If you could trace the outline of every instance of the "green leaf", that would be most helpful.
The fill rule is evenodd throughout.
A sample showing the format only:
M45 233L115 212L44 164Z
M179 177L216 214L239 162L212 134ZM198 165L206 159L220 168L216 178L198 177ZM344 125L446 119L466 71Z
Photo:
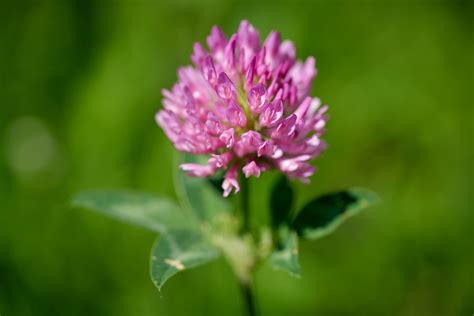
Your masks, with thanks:
M364 189L355 188L347 190L325 195L314 199L304 206L295 219L292 226L298 233L299 236L309 239L316 239L331 233L345 220L361 211L363 209L376 202L377 196L373 193Z
M272 225L275 230L283 224L288 224L290 218L293 199L294 194L292 189L286 177L282 176L276 183L273 187L271 194L270 204Z
M284 230L280 230L281 239L281 243L282 247L271 254L270 258L270 262L275 269L282 270L287 272L291 275L296 277L300 277L300 268L298 256L298 237L296 232L292 231Z
M218 214L222 212L230 212L231 208L230 204L226 199L222 197L222 192L218 193L214 186L206 179L187 176L186 173L176 167L177 171L175 177L176 191L185 208L193 210L200 221L210 222ZM179 164L184 163L207 163L207 161L199 161L199 157L194 155L182 154L177 159Z
M170 277L180 272L209 262L215 259L219 256L218 250L203 237L199 232L191 230L173 230L161 236L155 244L152 250L150 264L150 274L152 280L159 290Z
M191 222L177 205L167 199L153 196L148 194L128 191L91 191L78 194L73 200L73 205L94 210L98 212L127 223L145 228L149 230L162 233L174 228L193 226Z

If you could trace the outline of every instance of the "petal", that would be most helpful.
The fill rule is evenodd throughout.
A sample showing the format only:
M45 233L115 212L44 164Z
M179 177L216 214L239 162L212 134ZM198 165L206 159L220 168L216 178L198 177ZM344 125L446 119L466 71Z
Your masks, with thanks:
M210 49L213 54L221 50L223 50L227 42L224 34L220 28L216 26L213 26L211 33L207 38L207 43Z
M312 101L311 97L307 96L304 100L294 113L297 117L297 123L304 119L307 113L309 108L312 103Z
M235 193L239 192L240 188L238 183L237 176L238 176L237 169L234 165L226 174L224 178L224 180L222 184L222 189L224 190L223 195L224 197L228 197L233 189L234 189Z
M215 85L217 82L217 76L214 64L211 56L207 56L202 63L201 67L201 71L203 75L203 76L211 85Z
M253 52L258 52L260 48L260 40L258 31L248 22L248 21L244 20L240 23L237 33L239 37L239 41L242 47L246 48L246 50L249 50Z
M225 144L227 148L229 148L233 147L235 139L234 136L234 129L232 128L230 128L221 133L220 137L219 135L219 140L223 142Z
M296 114L292 114L281 122L275 130L273 131L272 136L274 138L285 139L289 139L293 137L295 133L295 125L297 118Z
M256 68L256 61L257 57L255 56L254 56L251 61L247 69L246 74L245 85L245 89L249 89L252 85L254 81L254 76L256 72L255 66Z
M262 142L262 137L258 132L254 131L247 131L246 133L242 134L239 141L236 142L235 146L235 150L236 154L240 157L242 157L250 153L254 153L258 151L259 147L262 145L263 141Z
M262 137L258 132L251 130L252 131L248 131L241 136L241 140L245 145L253 148L254 149L255 149L261 146L262 142Z
M235 33L231 38L226 46L224 54L226 69L232 74L234 73L236 64L236 54L237 36Z
M210 165L216 169L222 168L226 168L228 164L232 158L232 153L228 152L225 153L220 155L217 155L213 154L211 158L208 161L209 165Z
M249 91L248 96L248 100L249 106L252 112L257 113L262 109L266 102L267 98L266 89L264 85L260 83L253 88Z
M242 127L246 125L247 123L247 119L245 114L241 107L237 103L236 101L232 100L231 100L228 108L226 114L228 120L233 126Z
M205 57L206 57L207 53L204 49L200 43L196 42L193 47L193 53L191 57L192 60L195 65L198 66L201 64Z
M259 122L262 127L271 127L278 123L281 119L283 115L284 110L282 101L280 100L276 100L266 106L261 114L259 118Z
M254 162L256 161L251 161L243 167L242 170L244 173L246 178L248 178L252 175L258 178L260 176L261 170L259 166Z
M236 90L234 85L227 75L223 72L221 72L218 77L216 88L216 92L219 97L223 99L227 100L231 99L233 95L234 95Z
M187 163L185 164L181 164L180 167L183 171L188 172L186 173L190 176L197 177L207 177L215 173L215 170L212 166L208 165L203 165L191 163Z
M208 115L207 119L205 122L206 131L210 134L214 136L216 136L220 134L222 130L221 124L216 116L211 112L209 112Z
M268 141L263 142L259 147L257 151L257 155L258 157L265 156L269 156L269 157L273 156L275 149L272 141L268 140Z
M264 46L266 49L267 58L271 58L275 56L278 52L281 41L280 33L275 31L271 31L273 32L270 32L266 39L264 43Z

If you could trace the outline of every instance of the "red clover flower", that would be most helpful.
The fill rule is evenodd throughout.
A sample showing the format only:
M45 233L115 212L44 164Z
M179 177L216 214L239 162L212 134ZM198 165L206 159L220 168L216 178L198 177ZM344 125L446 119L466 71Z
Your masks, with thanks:
M215 25L207 39L209 53L199 43L195 43L191 58L195 66L182 67L178 71L178 81L170 91L164 90L163 109L157 113L156 120L179 151L200 155L209 155L208 164L182 164L181 168L191 176L209 177L221 169L226 170L223 184L224 196L228 196L232 190L239 192L238 175L241 171L247 178L251 176L259 177L261 172L273 169L279 170L290 178L308 182L315 169L309 162L325 149L326 143L321 139L327 119L327 106L321 106L320 100L308 95L316 73L315 60L312 56L304 62L297 60L294 44L289 40L281 41L279 32L271 32L261 46L259 34L249 22L242 21L236 34L227 39L222 31Z

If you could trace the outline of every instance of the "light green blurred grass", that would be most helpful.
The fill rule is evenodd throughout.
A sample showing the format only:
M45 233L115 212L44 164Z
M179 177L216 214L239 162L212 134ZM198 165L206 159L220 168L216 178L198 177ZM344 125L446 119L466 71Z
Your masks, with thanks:
M267 1L256 3L237 1L120 1L53 1L0 4L0 314L5 315L240 315L240 301L231 271L223 261L179 275L158 292L148 278L148 255L154 235L84 211L69 208L70 195L82 189L127 187L174 196L171 180L173 148L152 119L161 102L160 90L174 84L176 67L188 63L193 41L203 42L213 23L221 26L228 35L236 29L241 19L248 19L265 35L274 28L296 43L299 58L316 55L319 73L312 92L331 106L327 137L330 147L316 163L319 169L309 186L297 184L299 205L317 193L353 186L364 186L379 192L382 203L344 225L337 233L316 243L303 242L301 251L302 279L295 279L265 267L258 273L257 290L263 315L468 315L474 311L472 228L474 217L472 210L473 8L470 1ZM274 175L266 175L253 183L254 221L266 221L266 195ZM40 132L50 143L47 156L42 142L27 146ZM17 136L18 126L28 129L32 122L42 127ZM48 162L33 171L24 169L40 158ZM29 117L28 124L18 125L20 118Z

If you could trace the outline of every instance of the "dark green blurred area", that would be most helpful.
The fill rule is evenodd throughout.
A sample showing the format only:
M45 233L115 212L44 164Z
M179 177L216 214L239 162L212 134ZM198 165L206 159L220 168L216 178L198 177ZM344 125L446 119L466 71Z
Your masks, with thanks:
M228 35L235 31L241 19L249 19L264 36L274 28L296 43L299 58L315 55L319 72L312 91L330 106L331 119L326 138L331 147L315 162L319 169L309 186L297 184L299 205L316 194L351 186L369 187L380 194L381 203L341 227L335 234L314 243L301 243L302 279L296 279L265 266L258 272L257 291L262 315L470 315L474 313L473 178L473 12L473 1L268 1L260 2L204 0L200 1L34 1L2 2L0 6L0 315L241 315L240 296L230 269L223 260L173 277L160 294L148 278L148 258L154 235L83 210L70 209L69 200L76 191L93 188L131 188L174 197L171 180L174 149L154 122L154 114L161 105L161 88L169 88L176 79L176 67L187 64L194 40L203 42L212 25L219 24ZM268 189L275 175L266 175L253 183L254 222L265 223Z

